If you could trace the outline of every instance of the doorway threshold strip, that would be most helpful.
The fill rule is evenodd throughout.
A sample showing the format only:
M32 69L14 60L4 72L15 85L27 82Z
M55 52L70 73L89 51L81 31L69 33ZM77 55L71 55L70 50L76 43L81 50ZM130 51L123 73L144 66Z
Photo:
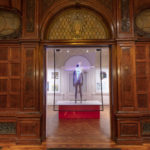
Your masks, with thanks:
M119 148L49 148L46 150L122 150Z

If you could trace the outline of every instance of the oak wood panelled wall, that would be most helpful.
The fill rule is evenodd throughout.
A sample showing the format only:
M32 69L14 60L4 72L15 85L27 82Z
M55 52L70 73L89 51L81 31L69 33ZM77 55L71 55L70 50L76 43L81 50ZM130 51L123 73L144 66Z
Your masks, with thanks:
M111 99L111 126L112 140L113 140L120 144L141 144L150 140L150 19L146 16L150 16L150 0L64 0L0 0L0 85L0 141L13 141L19 144L40 144L45 138L45 126L46 118L45 114L46 110L45 91L45 78L44 74L45 68L44 47L48 45L111 45L112 49L111 53L112 55L111 68L112 74L111 78L112 82ZM90 9L101 16L109 29L110 33L110 38L101 40L102 39L73 40L75 39L65 40L46 40L47 28L55 16L67 8L71 8L72 7L78 8L83 7Z
M134 92L135 86L135 78L134 55L134 43L129 43L129 42L127 43L122 43L118 45L118 70L120 74L118 82L119 88L118 87L119 94L118 94L120 101L118 101L119 105L119 110L126 111L134 111L136 107L135 96L135 90Z

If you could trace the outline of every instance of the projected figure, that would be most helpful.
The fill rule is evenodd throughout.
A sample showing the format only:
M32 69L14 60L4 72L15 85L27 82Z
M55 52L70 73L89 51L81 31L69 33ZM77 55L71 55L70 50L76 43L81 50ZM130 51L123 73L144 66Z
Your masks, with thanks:
M80 99L81 101L79 102L82 102L82 91L83 79L83 75L82 70L80 66L80 64L77 64L74 72L73 73L73 86L75 86L75 104L77 102L77 98L78 88L79 86Z

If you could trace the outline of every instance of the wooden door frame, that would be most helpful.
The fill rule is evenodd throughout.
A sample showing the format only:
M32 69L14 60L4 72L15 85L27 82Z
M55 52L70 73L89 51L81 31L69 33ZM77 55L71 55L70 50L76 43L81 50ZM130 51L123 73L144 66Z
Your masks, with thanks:
M92 46L94 47L99 46L108 46L110 47L109 54L109 65L110 73L109 77L110 85L110 108L111 134L111 138L112 140L116 140L117 134L117 126L116 117L115 115L117 111L117 103L118 99L117 92L117 81L117 50L116 45L114 41L108 41L110 40L105 41L101 41L95 40L92 41L84 40L84 42L82 41L75 41L55 42L51 42L45 41L41 42L40 47L39 55L40 65L40 102L41 120L41 133L42 141L46 140L46 50L45 50L47 46L51 46L55 47L60 46L66 47L75 46L86 46L84 47Z

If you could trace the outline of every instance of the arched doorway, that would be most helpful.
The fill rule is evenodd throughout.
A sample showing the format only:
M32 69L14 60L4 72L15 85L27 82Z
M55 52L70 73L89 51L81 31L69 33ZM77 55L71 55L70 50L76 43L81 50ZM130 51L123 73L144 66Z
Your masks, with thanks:
M116 60L116 52L112 53L112 48L115 52L115 47L112 41L111 40L111 31L107 21L96 12L91 9L81 6L77 6L75 7L70 7L62 10L51 18L51 20L47 21L47 25L45 25L45 28L43 38L47 41L42 45L48 46L52 46L56 47L61 45L65 45L69 46L73 45L80 46L80 45L85 46L107 46L111 47L111 66L110 64L112 74L112 69L116 69L115 58ZM115 129L111 132L112 139L113 138L114 138L116 133L115 126L115 121L113 115L113 97L117 96L112 94L116 93L116 87L113 92L112 90L111 93L111 128ZM116 78L112 79L113 77L111 73L110 77L111 81L110 87L112 88L113 86L113 82L116 82ZM43 126L45 126L45 119L43 119Z

